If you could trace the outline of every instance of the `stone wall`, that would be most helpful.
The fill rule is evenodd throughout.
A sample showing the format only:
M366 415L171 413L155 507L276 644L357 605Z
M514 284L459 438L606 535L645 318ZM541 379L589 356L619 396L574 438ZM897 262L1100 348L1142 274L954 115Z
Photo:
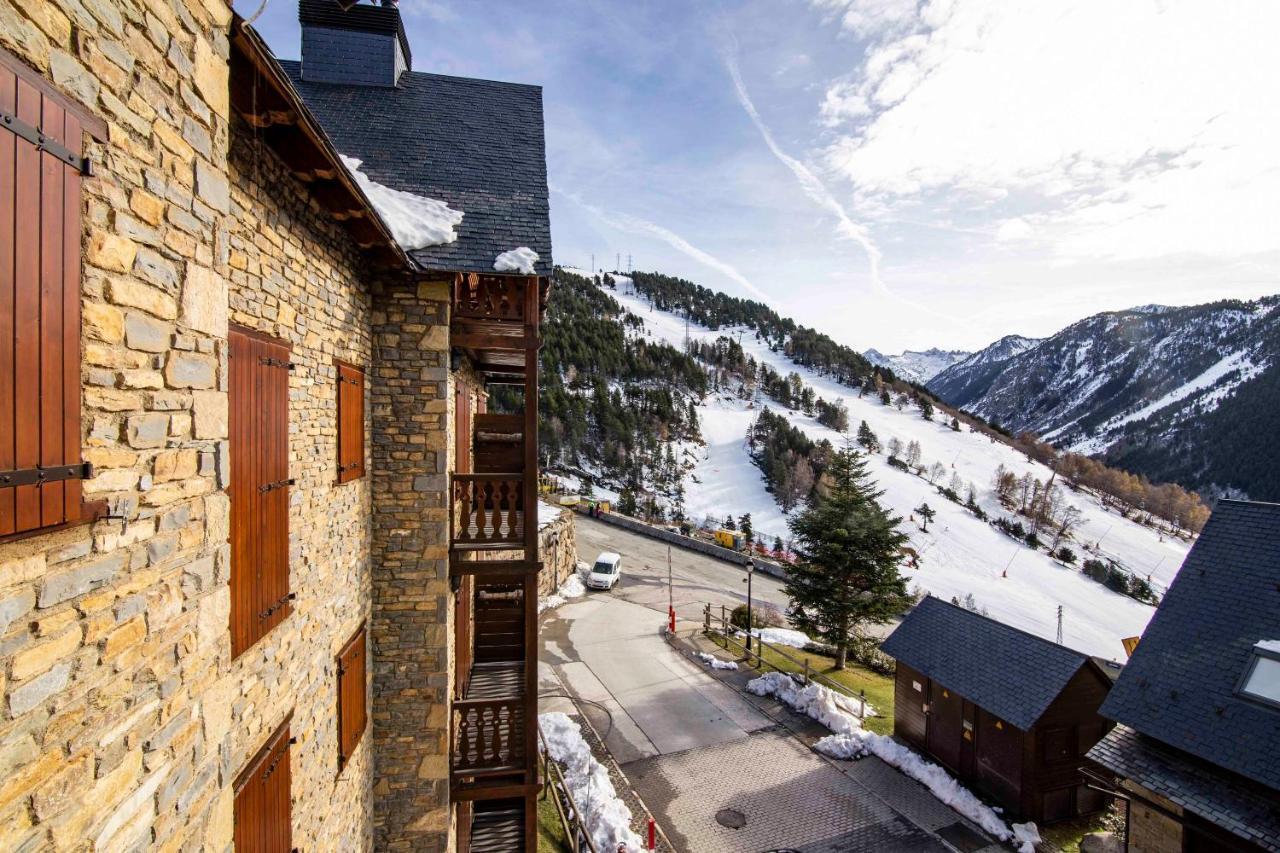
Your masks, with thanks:
M449 288L443 283L423 283L414 288L382 288L374 296L372 327L374 354L371 375L373 542L373 614L371 624L373 675L373 737L376 756L374 842L376 850L446 850L452 842L452 818L449 795L449 702L452 692L453 597L448 574L448 504L453 395L449 367Z
M539 596L545 596L551 594L577 570L578 555L576 545L574 512L567 510L562 510L558 519L540 528L539 535L539 559L542 565L539 581Z
M0 546L0 849L228 848L232 834L232 719L242 708L212 690L226 666L228 639L225 352L226 299L215 250L216 235L230 208L226 155L229 136L226 27L232 12L222 0L0 0L0 43L109 124L109 142L87 146L97 168L83 188L83 453L97 474L83 484L86 497L108 499L113 518Z
M1182 850L1183 828L1176 820L1150 807L1137 798L1129 801L1128 826L1128 852L1133 853L1164 853ZM1182 809L1167 799L1126 779L1121 786L1136 793L1142 798L1158 804L1173 814L1182 815Z
M233 122L230 157L230 215L218 240L218 264L227 270L230 321L291 343L293 368L289 373L289 475L297 481L290 491L289 524L290 589L297 594L296 608L285 621L233 662L220 659L221 676L211 689L220 701L231 701L231 740L218 746L230 754L226 766L233 777L286 715L292 713L293 842L302 849L367 850L372 843L372 738L366 735L338 773L336 654L370 615L371 486L369 476L337 484L337 386L335 358L369 369L371 362L371 283L350 239L311 200L304 189L244 122Z

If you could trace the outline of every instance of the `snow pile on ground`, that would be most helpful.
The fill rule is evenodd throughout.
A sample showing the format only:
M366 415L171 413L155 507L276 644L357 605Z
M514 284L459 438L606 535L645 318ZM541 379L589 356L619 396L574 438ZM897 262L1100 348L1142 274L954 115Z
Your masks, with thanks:
M555 592L539 601L538 612L540 613L548 609L559 607L570 599L580 597L585 594L585 588L580 575L576 572L567 578L564 582Z
M1033 836L1038 840L1034 824L1016 825L1011 829L998 815L939 766L925 760L890 737L865 731L857 717L840 706L839 696L821 685L812 683L802 688L785 673L770 672L748 683L747 690L755 695L774 696L797 711L816 720L835 733L813 744L816 751L834 758L851 759L873 754L924 785L942 802L976 823L1000 841L1017 840L1021 853L1034 853L1034 842L1027 841Z
M520 247L498 254L494 264L494 269L499 272L519 272L526 275L534 275L534 266L539 258L538 254L528 247Z
M456 227L461 223L465 213L451 208L444 202L388 187L373 180L359 169L363 162L356 158L340 155L342 161L360 188L368 198L398 244L405 250L413 250L453 242L457 239Z
M747 683L747 691L762 696L773 695L797 711L811 717L838 734L851 734L861 731L861 722L845 697L820 684L812 683L802 687L787 674L780 672L769 672Z
M783 628L764 628L751 631L752 635L766 643L803 649L811 642L810 638L802 632L796 630Z
M606 768L596 760L582 736L578 725L563 712L547 712L539 715L539 723L551 757L562 766L566 785L597 850L604 851L623 850L638 853L644 848L641 839L631 828L631 811L617 795Z
M708 653L700 652L698 654L699 659L714 669L721 670L738 670L739 666L735 661L723 661Z

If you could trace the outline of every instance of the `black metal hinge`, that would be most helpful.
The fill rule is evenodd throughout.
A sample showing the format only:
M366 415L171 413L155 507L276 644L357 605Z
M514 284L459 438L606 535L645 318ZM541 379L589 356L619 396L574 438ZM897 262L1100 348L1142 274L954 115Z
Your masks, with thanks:
M93 464L85 462L72 465L56 466L0 471L0 488L34 485L77 479L90 479L93 475Z
M23 121L13 114L6 111L0 111L0 125L33 144L38 151L45 151L78 170L84 177L93 175L92 162L88 157L77 156L68 148L42 133L39 129Z
M266 610L259 613L259 619L266 619L290 602L296 600L297 592L290 592L284 596L275 603L270 606Z
M290 370L295 370L295 364L293 363L271 357L264 356L259 358L260 363L266 366L281 367Z
M296 485L295 479L291 478L264 484L258 487L259 492L266 493L276 489Z

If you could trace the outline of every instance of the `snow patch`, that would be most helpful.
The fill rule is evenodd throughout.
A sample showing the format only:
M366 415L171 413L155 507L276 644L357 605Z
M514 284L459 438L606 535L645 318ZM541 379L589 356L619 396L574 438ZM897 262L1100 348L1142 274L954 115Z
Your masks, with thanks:
M538 506L538 529L540 530L559 520L565 510L561 508L539 501Z
M777 628L764 628L751 631L751 634L766 643L802 649L811 643L810 638L802 632L793 629Z
M703 652L699 652L697 656L701 660L707 665L716 670L736 670L740 669L737 663L733 661L724 661L708 653Z
M519 272L525 275L534 275L534 264L539 260L539 255L528 247L520 247L498 254L494 264L494 269L499 272Z
M746 690L758 696L772 695L799 712L820 722L834 733L816 742L813 749L832 758L852 759L872 754L924 785L942 802L977 824L1000 841L1016 841L1020 853L1034 853L1034 843L1040 839L1034 824L1021 824L1011 828L989 807L938 765L929 762L889 737L866 731L856 716L841 709L837 701L841 697L821 685L813 684L801 688L785 673L771 672L749 682Z
M408 251L454 242L457 238L456 228L462 221L464 213L449 207L445 202L388 187L373 180L360 169L363 160L339 154L340 158L401 247Z
M538 610L540 614L545 610L559 607L570 599L583 596L586 590L580 575L576 572L567 578L564 582L555 592L539 601Z
M1260 640L1255 644L1255 648L1262 650L1276 653L1280 653L1280 640Z
M562 766L566 786L598 851L624 850L628 853L639 853L643 848L642 840L630 827L632 815L629 809L616 793L607 770L594 756L582 736L579 725L562 712L547 712L539 715L539 723L551 757Z

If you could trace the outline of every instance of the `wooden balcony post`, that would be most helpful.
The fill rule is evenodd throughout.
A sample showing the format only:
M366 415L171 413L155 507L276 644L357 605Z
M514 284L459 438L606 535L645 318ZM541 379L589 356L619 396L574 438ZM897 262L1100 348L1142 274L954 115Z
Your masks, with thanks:
M538 542L539 538L538 507L539 330L540 312L540 280L530 276L525 283L524 301L525 339L524 409L524 529L526 565L529 569L524 579L525 655L525 733L526 783L536 787L538 780L538 701L537 697L538 625ZM531 796L526 798L526 849L535 850L537 845L536 822L536 800Z

